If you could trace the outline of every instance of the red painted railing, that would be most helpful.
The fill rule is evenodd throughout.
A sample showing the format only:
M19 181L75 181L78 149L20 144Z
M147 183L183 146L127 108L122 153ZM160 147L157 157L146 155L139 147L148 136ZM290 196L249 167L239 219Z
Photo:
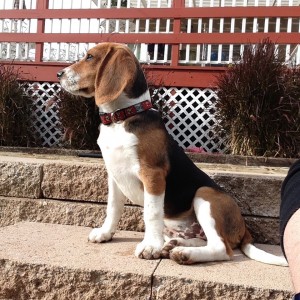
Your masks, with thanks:
M224 71L224 67L215 67L187 66L179 65L179 49L181 44L242 44L257 43L267 38L278 44L300 44L300 32L280 32L214 33L188 33L182 32L182 22L189 18L264 18L269 17L300 18L300 7L295 6L291 7L222 7L186 8L183 0L174 0L173 8L146 8L108 9L48 9L48 0L38 0L36 9L24 10L0 10L0 19L37 19L37 33L0 33L0 42L17 42L36 43L35 61L15 61L14 65L21 70L24 79L40 81L56 81L56 72L68 64L61 62L43 62L43 47L45 42L83 43L97 43L105 41L111 41L130 44L149 43L171 44L171 65L145 65L144 69L153 84L162 84L166 86L207 87L214 87L216 75ZM173 33L105 33L101 34L93 33L45 33L45 19L52 19L94 18L117 19L146 19L167 18L173 20ZM11 63L6 60L2 63Z

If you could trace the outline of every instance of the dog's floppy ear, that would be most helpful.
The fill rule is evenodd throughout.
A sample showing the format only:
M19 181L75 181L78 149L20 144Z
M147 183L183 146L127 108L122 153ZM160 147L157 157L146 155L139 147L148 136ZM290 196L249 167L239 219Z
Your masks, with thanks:
M131 54L129 48L128 50L123 47L118 47L114 46L114 47L109 48L104 59L99 67L95 80L95 98L97 105L105 103L110 102L118 98L123 91L130 90L137 71L137 66L133 54Z

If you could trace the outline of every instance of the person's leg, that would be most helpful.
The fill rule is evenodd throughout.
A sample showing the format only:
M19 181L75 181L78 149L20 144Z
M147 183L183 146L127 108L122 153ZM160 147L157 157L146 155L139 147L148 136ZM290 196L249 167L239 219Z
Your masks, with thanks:
M294 287L296 293L300 293L300 221L300 160L298 160L290 169L287 176L284 181L282 185L281 197L280 218L280 230L282 239L281 243L282 249L288 261L291 275ZM297 295L297 300L300 299L300 295Z
M291 275L294 287L296 293L300 293L300 208L292 216L288 222L285 229L283 241L284 245L285 252L289 265ZM300 200L300 193L299 195L299 202Z

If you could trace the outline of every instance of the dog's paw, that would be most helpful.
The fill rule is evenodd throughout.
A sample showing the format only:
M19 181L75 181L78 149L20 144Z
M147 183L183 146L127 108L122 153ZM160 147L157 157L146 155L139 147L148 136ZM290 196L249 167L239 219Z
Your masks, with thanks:
M161 257L161 253L163 245L163 239L161 240L153 241L149 242L144 240L140 243L137 246L135 252L135 256L138 256L136 257L150 260L148 259L157 259Z
M163 249L162 247L161 257L164 258L169 258L170 256L170 251L175 248L179 244L178 240L174 239L172 239L170 240L164 244Z
M105 230L102 228L94 228L90 233L88 237L88 240L92 242L98 242L98 243L110 241L112 238L113 237L113 233L110 232Z
M175 247L174 249L169 252L170 258L179 264L186 265L192 264L193 262L190 258L190 254L188 249L186 248L188 247Z

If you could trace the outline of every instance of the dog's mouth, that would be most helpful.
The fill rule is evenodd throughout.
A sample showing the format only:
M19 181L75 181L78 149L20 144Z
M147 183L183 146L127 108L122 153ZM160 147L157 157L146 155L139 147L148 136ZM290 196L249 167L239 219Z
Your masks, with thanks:
M89 89L87 88L80 88L78 91L78 93L85 94L89 94Z
M78 75L73 71L68 68L66 68L64 72L63 76L61 76L60 81L61 87L68 92L72 94L77 94L80 90L80 88L78 84L79 79L80 79Z
M79 84L79 80L83 83L77 75L77 74L72 71L67 71L65 75L61 78L60 83L62 88L68 92L74 95L86 97L88 98L94 96L94 92L90 87L83 85L83 86Z
M84 88L82 88L78 89L77 94L78 95L89 98L94 96L94 92L93 91L92 92L90 88L86 87Z
M73 83L68 80L62 79L60 82L62 88L68 92L72 94L76 94L79 89L78 90L78 85Z
M88 98L93 97L94 95L94 93L90 91L90 89L86 87L87 88L78 88L77 84L76 86L69 86L65 88L66 87L63 87L66 91L74 95L78 96L82 96Z

